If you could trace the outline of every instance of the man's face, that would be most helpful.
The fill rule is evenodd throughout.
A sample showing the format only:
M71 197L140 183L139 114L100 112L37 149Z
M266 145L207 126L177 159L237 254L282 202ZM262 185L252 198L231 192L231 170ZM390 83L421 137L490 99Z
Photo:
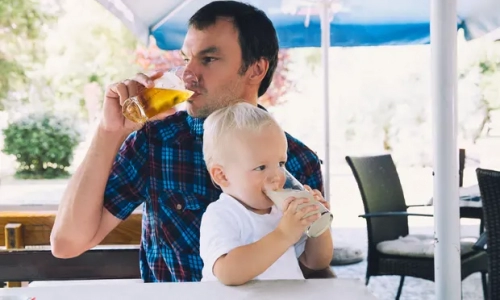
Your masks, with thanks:
M238 39L238 33L230 19L219 18L215 24L202 30L197 30L191 26L188 30L182 49L182 53L187 63L187 69L193 72L197 76L199 84L194 90L194 95L187 101L186 106L187 112L194 117L205 117L214 111L233 103L239 99L243 98L248 89L247 80L247 75L239 72L242 65L242 54Z

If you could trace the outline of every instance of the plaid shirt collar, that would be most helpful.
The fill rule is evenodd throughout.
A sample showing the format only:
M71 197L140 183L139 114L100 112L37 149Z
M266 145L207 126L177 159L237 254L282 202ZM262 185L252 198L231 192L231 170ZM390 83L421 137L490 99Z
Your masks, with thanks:
M187 117L187 122L190 129L190 133L195 136L199 136L203 135L203 125L206 118L196 118L189 115ZM266 111L267 111L264 107L259 104L257 106L262 109Z
M186 119L187 119L187 122L190 129L190 133L195 136L198 136L203 135L203 125L206 118L195 118L188 115Z

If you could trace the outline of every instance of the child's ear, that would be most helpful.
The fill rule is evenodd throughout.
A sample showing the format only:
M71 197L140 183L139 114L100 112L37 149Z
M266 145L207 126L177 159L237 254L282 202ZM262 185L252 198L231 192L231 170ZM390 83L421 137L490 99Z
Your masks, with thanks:
M222 188L222 187L226 187L229 185L229 181L228 181L223 168L221 165L216 164L211 167L209 171L211 177L215 184L216 184Z

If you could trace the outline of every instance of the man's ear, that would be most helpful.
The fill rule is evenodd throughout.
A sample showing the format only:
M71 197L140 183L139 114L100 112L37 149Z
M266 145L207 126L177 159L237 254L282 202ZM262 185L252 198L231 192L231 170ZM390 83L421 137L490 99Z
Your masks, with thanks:
M222 187L226 187L229 185L229 181L228 181L223 168L221 165L216 164L211 167L210 166L209 172L211 177L215 184L216 184L222 188Z
M249 79L252 83L256 84L260 84L260 83L264 78L266 75L269 68L269 61L263 58L262 58L258 60L254 64L250 66L248 71L249 73Z

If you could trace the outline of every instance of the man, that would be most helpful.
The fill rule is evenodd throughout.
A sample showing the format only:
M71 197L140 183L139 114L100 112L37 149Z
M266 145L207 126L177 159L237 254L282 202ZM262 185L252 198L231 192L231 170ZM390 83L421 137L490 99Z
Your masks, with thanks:
M216 1L203 7L191 17L182 50L188 69L196 74L200 83L194 94L187 102L186 109L162 120L148 122L142 128L124 118L121 112L121 105L127 98L136 95L140 86L152 87L152 80L162 74L155 74L150 77L139 73L134 80L127 80L111 85L106 92L103 108L103 117L86 156L69 183L60 205L51 236L52 253L57 257L64 258L74 257L99 244L107 234L132 213L139 205L144 203L143 218L143 230L140 248L140 268L144 282L169 281L200 281L203 263L199 255L199 229L201 217L209 203L217 199L221 191L214 186L206 169L202 156L203 121L210 113L239 99L243 99L256 106L258 97L264 94L269 86L278 61L278 44L276 32L271 22L263 12L246 4L230 1ZM287 136L289 147L287 169L299 180L315 189L323 190L319 158L312 151L291 136ZM308 270L304 270L306 276L316 276Z

